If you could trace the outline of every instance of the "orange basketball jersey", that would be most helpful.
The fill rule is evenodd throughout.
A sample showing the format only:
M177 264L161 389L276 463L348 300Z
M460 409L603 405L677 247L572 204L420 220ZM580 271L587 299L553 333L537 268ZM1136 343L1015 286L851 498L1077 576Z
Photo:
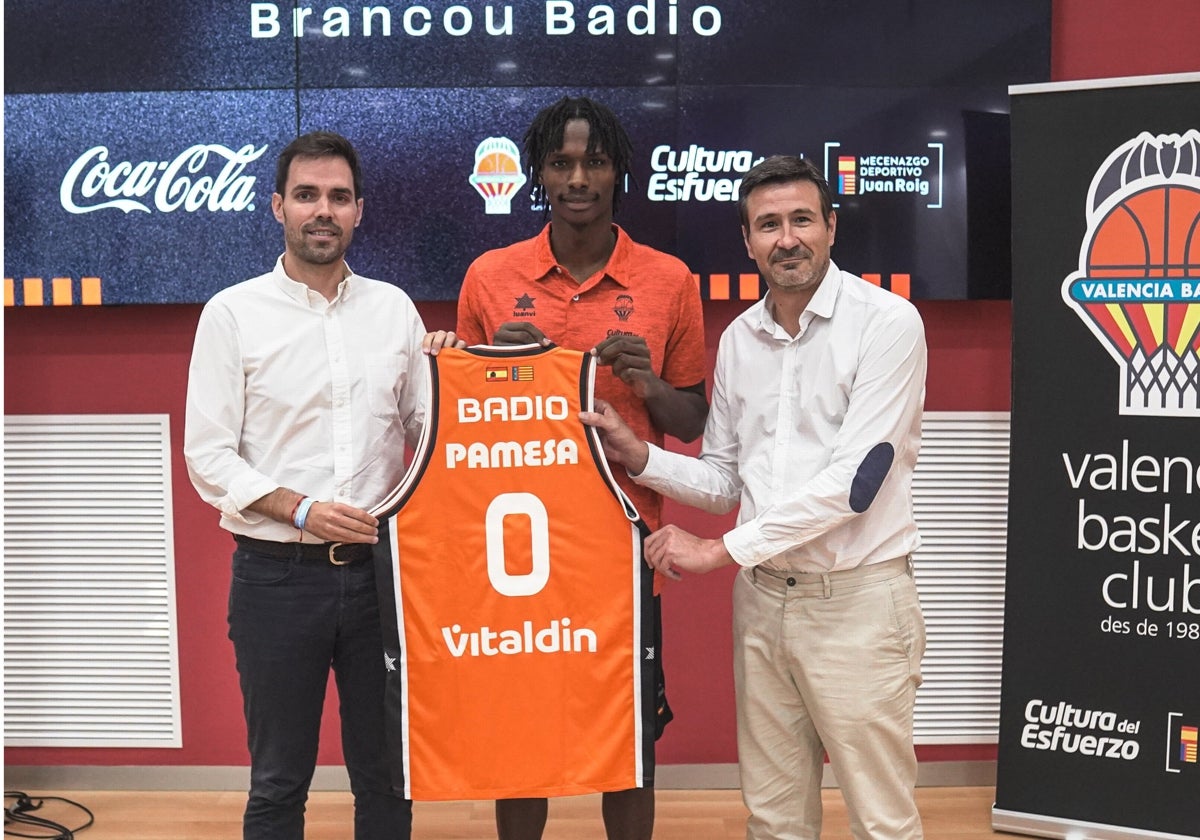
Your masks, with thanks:
M595 364L591 356L559 347L476 347L431 355L429 420L407 476L374 513L387 522L391 553L379 575L387 660L390 752L403 763L404 795L417 800L480 799L565 795L628 789L653 783L653 645L651 575L641 556L643 529L635 510L613 481L594 431L580 423L577 412L590 405Z

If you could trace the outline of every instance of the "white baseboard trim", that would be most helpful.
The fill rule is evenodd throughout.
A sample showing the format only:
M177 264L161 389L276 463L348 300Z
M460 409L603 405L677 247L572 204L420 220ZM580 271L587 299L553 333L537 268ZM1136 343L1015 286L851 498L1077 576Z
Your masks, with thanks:
M57 790L244 790L248 787L248 768L244 766L141 766L11 766L3 768L5 788L45 794ZM675 764L659 766L656 771L656 789L737 789L739 785L737 764ZM945 761L919 764L918 785L934 787L959 786L994 786L996 773L994 761ZM339 791L350 790L344 766L322 765L317 768L311 788L318 791ZM837 787L836 779L826 764L823 787Z

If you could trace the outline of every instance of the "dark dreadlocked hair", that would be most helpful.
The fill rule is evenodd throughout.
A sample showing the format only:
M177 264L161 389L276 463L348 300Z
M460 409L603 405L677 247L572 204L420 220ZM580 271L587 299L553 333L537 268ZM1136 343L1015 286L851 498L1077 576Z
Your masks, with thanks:
M616 177L613 199L613 211L617 209L626 177L630 175L630 167L633 155L632 145L626 132L613 112L605 106L585 97L564 97L538 113L523 138L524 153L534 201L542 204L544 217L550 213L544 186L540 181L540 172L548 156L562 148L565 127L570 120L584 119L589 125L588 153L601 151L612 160Z

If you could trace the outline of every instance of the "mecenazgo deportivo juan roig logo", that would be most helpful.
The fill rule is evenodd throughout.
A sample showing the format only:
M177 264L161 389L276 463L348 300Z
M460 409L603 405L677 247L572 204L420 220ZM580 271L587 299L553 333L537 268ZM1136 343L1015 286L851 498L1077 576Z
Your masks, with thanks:
M1114 150L1094 174L1087 198L1087 231L1081 246L1078 270L1067 276L1061 287L1062 299L1075 311L1121 368L1119 413L1133 415L1200 416L1200 131L1193 129L1183 134L1152 135L1144 132Z

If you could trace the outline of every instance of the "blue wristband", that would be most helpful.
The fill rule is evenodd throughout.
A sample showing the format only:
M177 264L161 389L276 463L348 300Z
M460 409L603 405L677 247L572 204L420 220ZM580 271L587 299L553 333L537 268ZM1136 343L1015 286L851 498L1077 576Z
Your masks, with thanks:
M292 523L300 530L304 530L305 523L310 509L317 501L314 497L305 497L298 506Z

